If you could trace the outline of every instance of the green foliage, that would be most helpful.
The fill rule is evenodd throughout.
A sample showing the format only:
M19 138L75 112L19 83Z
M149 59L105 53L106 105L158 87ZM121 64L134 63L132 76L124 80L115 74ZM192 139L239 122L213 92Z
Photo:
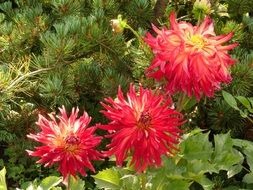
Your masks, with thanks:
M112 169L108 169L101 171L97 174L92 177L94 178L98 188L111 189L119 189L120 178L119 173L118 171L111 168Z
M250 188L252 180L252 147L250 142L231 139L229 134L217 134L231 131L230 135L242 138L249 132L248 128L252 128L252 124L248 122L252 117L253 75L253 34L252 1L246 0L237 0L211 1L211 5L204 7L199 5L197 1L191 1L179 0L166 3L164 11L160 6L161 15L156 19L155 11L156 3L163 1L145 0L34 0L10 0L0 2L0 143L0 166L5 166L7 170L6 178L10 185L10 189L26 184L23 189L34 189L43 188L59 189L60 177L50 177L40 181L48 175L57 175L54 168L46 169L39 165L35 165L35 159L28 158L25 149L32 149L35 145L27 139L26 135L37 131L36 122L38 114L45 114L49 112L58 112L57 107L65 105L68 110L77 105L82 110L86 110L92 118L92 124L106 121L99 112L101 108L100 101L109 96L115 98L119 84L125 92L131 82L154 88L160 85L145 76L145 71L152 59L152 55L141 39L151 27L152 22L158 26L164 23L167 24L169 14L172 10L176 11L179 19L194 23L208 15L215 19L216 34L235 33L232 42L239 42L240 46L231 52L232 56L238 61L231 68L233 80L230 85L223 86L226 92L221 93L217 92L216 97L198 102L194 99L187 100L183 111L189 122L184 125L186 129L199 127L210 130L210 133L199 133L187 135L180 146L180 153L174 158L164 158L164 166L158 170L149 170L146 177L136 173L128 168L108 168L112 163L99 164L95 165L97 171L101 171L94 176L98 187L130 189L141 189L145 183L145 189L202 189L210 189L218 187L226 189ZM110 20L118 18L119 13L135 33L127 27L120 33L113 31ZM77 189L84 189L84 181L71 179L72 185ZM86 188L96 189L89 172L85 182ZM237 181L238 175L243 176L240 182L227 186L228 182ZM241 162L244 154L247 164ZM34 181L29 184L24 181Z
M6 182L5 177L6 173L6 169L4 167L0 172L0 190L7 190Z
M53 176L49 176L51 177L48 177L42 180L40 184L37 188L38 190L42 189L40 190L49 190L53 187L57 186L61 181L62 183L62 179L59 177Z
M72 176L69 177L69 183L68 181L69 188L74 190L77 189L81 189L79 190L84 189L85 185L85 182L81 179L77 177L78 178L75 178Z
M233 96L229 93L225 91L222 92L222 93L225 100L231 107L240 112L240 115L244 118L250 119L249 120L252 124L253 122L253 120L252 120L250 115L248 115L253 113L253 97L248 98L241 96L237 96L235 97ZM238 101L247 109L240 109L237 104L237 100Z
M156 169L151 168L146 173L140 174L136 174L127 168L117 168L115 167L104 170L93 176L94 177L98 188L109 189L131 189L133 186L135 190L142 189L144 184L146 190L151 189L161 190L170 189L176 189L183 190L192 189L199 184L204 190L212 190L217 185L217 181L213 180L212 176L224 171L226 172L226 176L223 180L229 180L240 173L244 167L244 155L246 155L246 160L249 166L248 172L243 178L243 182L247 184L253 183L250 180L252 176L252 156L253 146L252 142L236 139L232 139L229 133L214 135L214 145L209 139L211 134L205 133L199 130L195 130L188 134L184 135L184 138L180 145L180 152L174 157L171 158L163 157L163 167ZM221 185L222 188L226 188L225 181ZM236 149L235 146L241 148L240 150ZM237 188L241 188L238 185Z
M227 0L225 1L228 5L228 11L230 14L231 15L236 16L241 15L245 13L251 12L252 10L253 3L252 1L244 0L239 1L237 0Z

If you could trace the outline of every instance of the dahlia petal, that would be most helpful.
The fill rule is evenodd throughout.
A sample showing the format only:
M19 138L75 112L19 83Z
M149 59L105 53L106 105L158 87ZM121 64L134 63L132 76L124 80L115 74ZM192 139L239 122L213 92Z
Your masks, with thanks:
M212 21L209 17L205 17L204 21L203 21L199 27L196 27L196 32L195 32L196 34L205 35L210 35L214 36L215 35L214 30L213 22Z
M232 38L233 34L234 33L230 33L226 35L222 35L222 37L218 40L217 40L212 43L214 46L219 45L228 41Z
M221 46L217 47L217 49L218 51L223 50L229 50L233 49L239 45L238 43L233 43L235 44L231 44L226 46Z
M130 153L132 156L131 165L133 165L136 171L141 172L150 166L159 167L161 164L161 155L167 155L169 146L165 145L166 142L172 140L169 144L174 148L172 145L174 142L179 143L178 141L173 139L171 136L175 135L175 139L179 137L178 133L181 133L181 130L173 129L179 127L179 123L182 123L182 115L167 106L171 103L171 99L165 99L165 97L158 89L154 92L149 89L144 89L141 85L138 92L136 92L135 88L131 83L127 96L127 100L110 102L109 109L101 112L112 121L106 125L99 126L99 128L106 130L111 134L105 137L111 138L111 143L107 145L108 151L104 152L105 156L115 155L116 159L116 164L121 166ZM159 134L165 131L168 133L169 137L165 135L161 136ZM114 112L118 112L118 118L114 118ZM119 111L118 107L125 107ZM102 106L105 108L108 106Z
M220 89L220 84L223 82L227 83L231 81L231 77L227 67L234 64L235 62L228 53L227 51L236 47L237 43L223 46L223 44L231 39L233 35L232 33L225 35L215 36L213 22L210 18L206 17L202 23L198 26L193 26L189 23L183 22L176 22L175 13L170 14L170 21L171 25L169 30L165 26L158 32L156 27L157 34L156 38L149 34L146 36L145 40L149 45L151 47L154 54L154 58L150 66L146 71L147 76L158 80L165 79L168 83L164 86L168 93L172 94L181 91L185 92L189 96L196 96L198 100L204 95L210 97L214 96L214 92Z
M86 175L84 167L88 168L93 171L95 170L90 161L93 160L100 160L103 155L94 149L99 145L101 141L101 137L94 136L94 133L97 127L87 127L91 120L91 119L86 112L79 118L77 118L79 110L78 108L73 108L69 118L68 118L64 105L60 110L60 114L56 116L53 114L48 114L50 119L48 120L42 116L39 116L39 120L35 123L42 129L42 132L36 134L32 134L26 135L30 138L36 141L40 142L45 145L35 148L35 151L31 151L27 150L27 152L30 156L41 157L37 162L45 165L45 167L49 167L57 163L59 164L58 170L62 175L66 179L69 175L73 175L75 177L78 172L82 175ZM56 119L57 116L58 122Z
M180 29L179 28L177 21L176 23L176 17L175 12L172 12L170 15L169 19L170 21L170 25L171 29L176 31Z

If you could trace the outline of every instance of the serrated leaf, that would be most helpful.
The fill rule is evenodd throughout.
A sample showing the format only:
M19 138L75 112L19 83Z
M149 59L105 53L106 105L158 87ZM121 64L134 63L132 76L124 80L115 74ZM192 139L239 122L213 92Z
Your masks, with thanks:
M208 160L211 156L213 151L212 144L208 139L209 133L198 133L198 134L191 136L190 136L180 144L180 152L186 160L192 160L196 159L203 160Z
M121 179L121 189L128 190L137 189L141 189L140 177L136 175L128 174L129 175L124 175Z
M222 94L225 101L233 108L237 110L239 110L239 109L237 105L236 99L229 93L225 91L222 91Z
M207 160L195 160L188 162L188 163L186 167L187 168L186 172L188 173L187 176L188 178L188 176L194 178L197 176L199 176L203 175L208 172L211 173L215 172L218 173L218 170L216 169L214 164L209 163L209 161Z
M243 156L240 152L233 148L233 142L229 132L228 134L223 134L215 135L214 139L215 143L215 148L212 162L215 164L218 170L225 170L229 171L230 168L231 170L231 167L239 164L243 161L244 157Z
M233 139L233 145L234 145L238 147L242 148L242 152L246 155L246 159L251 171L253 171L253 142L252 142L245 140L237 139Z
M56 186L62 182L62 178L61 177L53 176L48 176L50 177L46 177L45 180L44 178L40 184L37 189L40 190L50 190L51 188Z
M225 150L231 150L233 145L233 143L232 139L230 135L230 133L225 133L227 134L219 134L214 136L215 148L216 149L214 151L215 155L219 155Z
M108 169L101 171L97 174L92 176L95 180L95 182L99 188L110 189L119 189L120 177L118 171L112 168L111 168L109 169Z
M0 190L7 190L6 182L5 178L6 172L5 166L0 172Z
M78 178L74 178L72 175L69 180L69 185L70 189L77 190L84 190L85 186L85 182L81 179L77 177Z

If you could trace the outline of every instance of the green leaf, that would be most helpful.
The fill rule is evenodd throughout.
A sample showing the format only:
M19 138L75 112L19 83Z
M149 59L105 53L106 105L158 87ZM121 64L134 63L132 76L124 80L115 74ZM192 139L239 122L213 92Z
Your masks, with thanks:
M212 190L214 185L214 183L208 179L205 175L203 175L199 178L194 180L197 182L202 186L204 190Z
M237 110L239 110L238 106L237 105L236 99L229 93L225 91L222 91L222 95L223 95L225 101L233 108Z
M251 112L252 114L253 110L249 100L245 97L241 96L237 96L236 98Z
M6 172L5 166L0 172L0 190L7 190L6 182L5 178Z
M214 140L215 144L215 148L212 162L215 164L218 170L226 170L230 172L230 175L232 174L231 172L234 172L232 166L241 165L242 162L244 158L242 154L240 152L233 148L233 141L230 135L230 133L226 133L228 134L223 134L215 135Z
M251 171L253 172L253 151L252 147L248 147L243 151L246 156L246 159Z
M69 185L70 189L77 190L83 190L85 187L85 182L81 179L77 177L78 178L74 178L72 175L69 180Z
M94 175L93 176L94 180L95 178L95 182L99 188L110 189L119 189L120 179L119 172L116 170L112 168L111 168L99 172L98 174Z
M213 151L212 144L208 139L209 133L199 133L192 136L190 136L186 139L180 144L180 152L186 160L192 160L196 159L201 160L209 160L211 156Z
M242 152L246 155L246 159L251 171L253 171L253 142L252 142L245 140L237 139L233 139L233 145L237 146L241 148L242 148Z
M212 173L214 172L218 173L218 170L216 169L214 164L209 163L209 161L207 160L193 160L189 162L188 163L186 166L187 170L186 171L187 173L187 177L190 177L194 179L196 176L200 176L203 175L208 172L208 173Z
M136 175L129 174L127 175L122 175L124 176L120 178L122 183L120 185L121 189L127 190L140 189L141 189L141 187L140 176Z
M192 182L183 180L175 180L171 181L171 182L164 185L164 188L160 189L162 188L159 189L163 190L161 189L166 189L170 190L168 189L175 190L188 190L190 185L191 185Z
M227 134L219 134L214 136L215 148L214 153L216 156L222 154L223 151L226 150L231 150L233 145L233 143L232 139L230 135L230 133L225 133Z
M241 165L242 163L239 164L234 166L233 166L230 168L229 169L227 172L227 177L230 178L237 174L242 170L243 166Z
M196 98L188 98L185 103L183 107L185 111L186 110L189 110L193 108L197 103L197 102Z
M241 189L237 186L231 186L227 187L222 189L223 190L236 190Z
M42 180L41 184L39 185L37 189L40 190L49 190L54 187L61 183L62 182L62 178L61 177L53 176L49 176Z
M253 106L253 97L249 97L248 100L250 101L252 108Z
M33 183L30 183L28 187L27 186L26 190L38 190L36 186L35 187Z
M247 109L243 110L245 111L239 110L241 117L246 118L247 118L248 114L248 113Z
M243 177L243 182L250 184L253 184L253 173L252 172L247 174Z

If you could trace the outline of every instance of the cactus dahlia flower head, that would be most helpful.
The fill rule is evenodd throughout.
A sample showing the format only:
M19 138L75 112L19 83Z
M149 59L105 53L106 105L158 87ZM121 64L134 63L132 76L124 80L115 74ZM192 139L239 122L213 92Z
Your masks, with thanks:
M99 145L102 137L93 136L96 129L95 127L87 127L91 119L86 112L79 118L77 118L79 110L73 108L70 117L67 116L66 111L64 107L60 109L60 114L57 116L58 122L53 114L48 114L51 119L48 119L39 114L39 119L37 123L41 130L42 131L36 134L32 134L26 135L30 138L43 144L43 145L35 148L35 151L28 150L29 155L39 157L41 159L36 162L38 163L45 164L45 166L50 166L56 163L60 164L59 165L58 169L64 178L65 179L70 175L75 177L77 172L85 176L86 174L84 167L88 168L93 171L95 170L90 161L93 160L100 160L101 154L94 148Z
M115 155L117 165L121 166L128 156L133 157L130 164L134 166L135 170L139 172L144 171L149 166L159 167L162 164L161 155L173 155L177 149L176 146L179 142L180 136L178 135L182 132L178 127L183 123L181 114L171 108L171 99L166 99L159 91L153 92L151 90L140 87L139 92L136 92L134 86L130 84L130 90L127 95L126 100L123 96L121 89L119 88L117 97L114 101L112 98L106 98L105 103L101 103L105 109L101 112L111 121L108 125L101 125L100 128L106 130L110 133L107 137L111 138L111 143L107 146L109 150L105 152L105 156Z
M214 96L215 90L219 90L221 82L228 83L232 80L228 70L229 66L233 65L235 61L228 55L228 50L230 50L237 46L236 43L228 45L221 45L223 44L231 39L233 35L232 33L225 35L216 36L212 20L209 18L205 18L202 24L198 26L193 26L189 23L185 22L176 22L175 13L170 14L170 30L165 27L160 30L154 26L152 27L157 34L154 38L149 32L145 39L151 48L154 54L154 58L151 65L147 70L147 75L158 80L165 78L167 82L166 88L168 92L172 94L179 91L183 91L189 96L196 96L197 100L203 95L210 97Z

